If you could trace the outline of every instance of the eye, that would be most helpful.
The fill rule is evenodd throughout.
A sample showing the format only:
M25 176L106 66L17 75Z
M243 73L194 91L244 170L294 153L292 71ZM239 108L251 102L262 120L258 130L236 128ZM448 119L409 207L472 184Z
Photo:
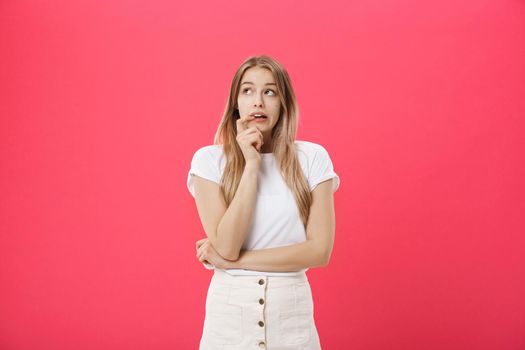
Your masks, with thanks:
M273 90L271 89L267 89L269 90L266 90L266 92L271 92L270 96L275 96L276 94L277 93ZM241 91L244 93L245 93L249 90L251 90L251 88L246 88Z

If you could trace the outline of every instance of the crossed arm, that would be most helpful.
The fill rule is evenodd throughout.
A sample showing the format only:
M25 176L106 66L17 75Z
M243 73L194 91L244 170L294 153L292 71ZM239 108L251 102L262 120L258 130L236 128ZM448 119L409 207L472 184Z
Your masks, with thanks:
M294 271L311 267L322 267L328 265L333 246L335 231L335 216L332 186L332 179L328 179L316 186L312 193L312 201L306 231L307 238L305 242L280 247L255 250L241 250L235 260L223 258L226 268L238 268L254 270L279 272ZM195 187L208 188L212 193L219 186L211 181L196 177ZM204 226L209 215L198 205L199 213ZM208 191L196 191L205 194Z
M328 260L323 253L315 240L308 240L304 242L286 246L256 250L242 250L238 260L229 262L226 268L237 268L261 271L281 272L296 271L308 267L319 267L326 266Z

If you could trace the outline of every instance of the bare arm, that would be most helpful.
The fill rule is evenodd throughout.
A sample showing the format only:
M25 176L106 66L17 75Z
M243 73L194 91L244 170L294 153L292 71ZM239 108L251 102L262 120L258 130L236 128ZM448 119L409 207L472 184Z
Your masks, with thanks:
M248 123L256 118L253 115L241 116L236 122L237 132L236 140L241 149L245 161L245 165L239 185L229 206L227 206L220 190L220 186L212 181L206 180L195 176L195 199L202 224L210 242L220 256L227 260L237 260L242 246L252 222L257 192L257 181L261 160L260 152L263 143L263 134L254 126L248 128Z
M248 163L245 168L241 178L239 186L232 201L217 226L216 241L219 245L218 253L229 260L237 260L242 246L246 238L253 219L253 214L256 202L257 188L257 178L259 169L259 165ZM213 238L210 243L214 244Z
M326 265L324 261L321 257L320 248L314 240L308 240L304 242L286 246L256 250L245 250L241 251L239 259L228 264L227 269L238 268L260 271L283 272L297 271L307 267L321 267Z
M278 272L295 271L309 267L322 267L328 264L331 254L333 246L335 234L335 214L332 187L332 180L330 179L319 184L312 192L313 198L306 230L307 240L304 242L287 246L249 251L242 251L238 260L229 263L227 268L239 268L263 271L271 271Z
M244 169L238 188L232 201L228 208L226 205L218 184L195 175L195 199L200 218L204 229L211 243L218 253L225 259L230 260L234 260L238 259L241 248L245 240L253 218L253 214L256 200L257 188L257 180L259 165L255 163L247 163Z

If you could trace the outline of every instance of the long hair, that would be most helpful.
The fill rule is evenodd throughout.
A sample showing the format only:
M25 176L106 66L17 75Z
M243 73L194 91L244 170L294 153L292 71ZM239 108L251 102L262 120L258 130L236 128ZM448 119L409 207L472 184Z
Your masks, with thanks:
M237 99L240 88L240 82L246 70L255 66L267 69L272 73L276 83L281 105L279 118L272 131L272 152L275 156L283 179L294 195L301 218L306 228L312 198L307 181L301 168L294 143L298 126L298 107L296 99L288 73L282 65L274 59L266 55L248 57L240 66L233 77L227 102L223 116L214 137L214 144L218 145L222 144L225 156L227 160L221 180L221 190L226 203L229 206L238 188L245 164L245 160L241 149L236 140L237 133L236 124L236 119L239 115L237 104Z

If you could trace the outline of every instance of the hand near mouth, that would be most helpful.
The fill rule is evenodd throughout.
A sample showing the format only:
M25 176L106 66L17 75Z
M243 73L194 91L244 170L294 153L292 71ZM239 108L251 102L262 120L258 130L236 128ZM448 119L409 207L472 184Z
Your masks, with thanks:
M237 135L236 139L243 153L246 163L253 162L260 163L261 160L260 151L263 144L263 136L259 129L254 126L248 128L248 123L256 119L254 116L248 115L242 117L236 121L237 125Z

